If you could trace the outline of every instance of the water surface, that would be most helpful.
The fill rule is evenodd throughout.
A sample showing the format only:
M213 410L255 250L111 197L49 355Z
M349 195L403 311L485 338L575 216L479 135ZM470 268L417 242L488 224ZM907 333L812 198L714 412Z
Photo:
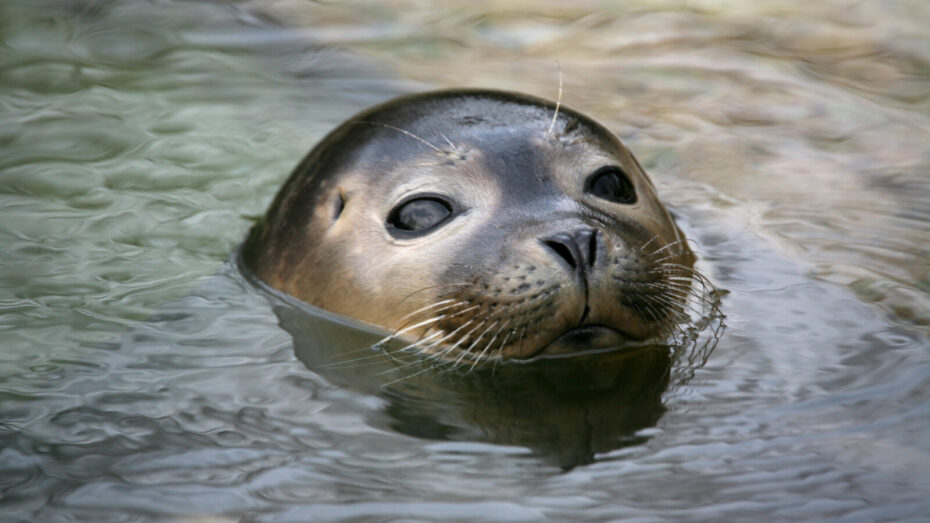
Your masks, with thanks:
M921 519L930 509L930 199L930 12L921 1L733 4L706 0L681 10L674 2L513 2L447 2L435 9L417 3L197 2L5 2L0 8L0 377L0 511L10 520L158 520L205 516L248 521L364 518L530 520ZM558 97L561 70L564 102L601 120L635 151L702 256L701 269L723 290L727 330L705 363L639 401L638 418L616 398L615 437L572 468L523 437L496 438L445 429L483 426L466 409L437 426L409 416L441 391L429 388L419 407L342 384L307 368L273 301L247 283L227 260L297 161L324 133L358 110L398 94L436 87L475 86L512 89L550 98ZM566 442L563 424L536 420L541 440ZM484 406L481 415L521 420L530 406L509 413Z

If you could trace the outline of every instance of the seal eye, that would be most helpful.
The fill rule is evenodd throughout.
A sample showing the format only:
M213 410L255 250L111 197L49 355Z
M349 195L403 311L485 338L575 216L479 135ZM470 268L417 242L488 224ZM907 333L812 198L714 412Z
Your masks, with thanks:
M390 227L401 233L419 233L424 232L439 225L448 219L452 214L452 206L447 202L437 197L430 196L411 199L401 203L392 210L388 216L387 222Z
M587 180L585 186L586 191L598 197L614 202L624 204L634 204L637 200L636 192L633 185L626 173L620 168L616 166L605 166L594 172Z

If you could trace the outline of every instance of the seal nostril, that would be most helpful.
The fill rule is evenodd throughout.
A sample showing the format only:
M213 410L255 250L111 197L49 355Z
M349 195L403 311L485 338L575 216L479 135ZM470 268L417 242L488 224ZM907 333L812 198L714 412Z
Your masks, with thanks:
M573 271L580 270L587 271L594 266L597 254L597 230L586 228L567 233L560 233L540 240L547 246L567 262Z
M584 256L583 264L587 267L593 267L596 261L597 251L597 231L593 229L582 229L574 232L574 241L579 253Z
M551 249L569 264L572 270L576 270L578 266L578 262L574 250L570 245L572 239L569 235L562 233L564 234L559 234L542 241L543 243Z
M596 231L592 235L589 242L589 252L588 263L589 267L593 267L596 263L597 251L597 235Z

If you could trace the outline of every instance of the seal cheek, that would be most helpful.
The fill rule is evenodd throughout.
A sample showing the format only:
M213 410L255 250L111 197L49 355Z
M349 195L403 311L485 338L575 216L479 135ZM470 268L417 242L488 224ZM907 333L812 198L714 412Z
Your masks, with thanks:
M459 268L454 277L448 272L442 279L458 279L463 284L453 287L440 298L446 303L442 320L436 324L446 342L476 357L528 358L533 356L572 326L577 323L585 303L583 287L575 272L566 269L571 263L534 236L507 248L503 258L489 263L479 264L474 256L467 257L476 261L474 265L468 262L457 264Z
M663 240L654 240L637 247L617 244L608 251L605 269L598 279L592 282L592 308L598 320L609 325L624 325L622 331L634 337L642 339L662 334L679 319L691 290L693 256L684 244L670 243Z

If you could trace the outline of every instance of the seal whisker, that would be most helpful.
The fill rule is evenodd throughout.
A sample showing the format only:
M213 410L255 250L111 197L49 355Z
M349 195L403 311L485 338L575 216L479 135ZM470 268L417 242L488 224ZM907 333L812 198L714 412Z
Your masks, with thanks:
M410 293L403 297L398 301L398 305L415 296L420 293L430 290L438 288L450 287L461 286L466 286L470 284L464 283L444 283L425 287L411 293Z
M551 121L546 133L547 137L551 135L558 117L563 91L563 76L560 64L559 65L559 83L558 96L555 107L554 113Z
M443 319L448 319L463 314L479 307L480 306L474 306L447 314L442 314L419 322L413 325L402 324L399 329L378 343L382 343L395 338L405 333L423 326L425 325L432 324ZM456 302L458 303L444 307L439 310L445 310L465 302Z
M357 354L363 354L355 358L337 359L329 363L320 364L321 368L350 368L359 362L363 362L370 359L372 363L384 356L384 351L380 350L384 347L383 342L379 342L359 348L343 352L340 356L351 356Z
M645 287L656 289L655 293L644 294L639 296L643 304L650 308L652 320L657 323L669 323L675 321L674 316L679 312L682 307L686 307L686 301L687 293L682 289L672 289L660 283L643 283Z
M495 320L475 338L474 333L488 324L490 318L486 317L481 319L477 325L462 336L457 343L444 352L450 357L456 351L459 355L453 362L453 367L458 365L461 360L466 357L471 357L473 354L472 349L480 342L482 337L501 320ZM470 340L472 341L468 347L460 348L461 344Z
M458 365L463 357L467 354L471 353L473 349L487 333L489 331L500 321L496 320L476 338L474 340L465 350L461 351L462 353L459 358L455 360L455 364Z
M646 306L646 304L635 303L631 305L633 309L639 317L644 319L655 323L659 323L658 319L654 315L651 311L644 309Z
M439 354L445 355L450 354L455 351L457 347L467 340L472 333L483 325L485 320L480 320L479 324L474 327L461 336L456 343L452 345Z
M675 301L664 295L659 294L650 296L650 299L665 305L668 312L682 314L684 309L691 311L692 313L700 315L702 312L694 308L694 306L687 301L683 302ZM681 296L673 295L677 298L681 298Z
M431 309L454 302L449 306L438 309L433 312L439 312L455 306L456 305L463 303L463 302L452 299L446 299L420 308L401 317L399 321L403 322L404 321L409 319L416 315Z
M664 261L658 265L650 272L660 271L666 269L674 269L682 272L682 273L691 275L695 277L702 277L703 275L696 269L679 263Z
M437 331L416 341L405 346L396 352L412 353L414 349L424 344L437 337L442 335L443 331Z
M681 298L688 296L699 298L703 293L699 293L694 287L691 280L674 280L670 279L656 282L644 282L642 285L662 291L675 291L675 296ZM706 291L704 287L701 288Z
M645 243L637 249L641 252L645 252L646 247L654 241L659 238L659 234L655 234Z
M679 238L678 240L669 243L656 249L649 255L654 256L659 253L673 248L682 244L684 242ZM674 256L680 256L681 252L674 254Z
M383 354L375 352L375 353L361 356L356 358L342 359L328 363L320 364L320 368L334 369L347 368L354 368L363 365L376 364ZM345 354L351 354L366 351L371 351L373 346L367 346L363 348L355 351L350 351Z
M696 278L684 280L676 278L664 280L660 284L665 288L674 289L683 293L691 296L701 301L705 301L713 291L713 286L706 282ZM697 287L693 284L696 280L701 286ZM655 283L652 285L659 285L659 283Z
M704 286L700 292L692 286L674 282L672 283L665 282L661 284L651 284L649 285L659 290L659 294L652 296L656 299L660 299L670 306L677 307L685 307L698 317L702 317L713 312L716 307L715 301L713 298L713 291ZM702 306L700 310L696 309L698 305Z
M518 337L519 343L518 350L522 353L524 345L526 338L526 334L527 324L523 322L521 332L519 338Z
M695 279L691 277L681 276L676 276L672 275L665 278L665 281L671 283L679 283L683 284L685 283L689 284L689 285L695 281Z
M495 362L501 359L503 354L503 349L506 345L506 343L509 339L514 330L510 329L502 340L500 345L497 350L497 355L492 358L488 358L489 360L493 359ZM474 369L474 363L472 367ZM509 325L509 319L508 322Z
M438 353L433 353L429 352L436 347L441 343L455 336L459 331L475 321L476 320L472 319L463 324L456 329L439 340L431 344L427 347L425 347L423 352L426 353L428 358L434 358L441 357L448 352L448 349L444 349Z
M473 362L471 366L471 370L473 370L475 366L480 361L484 358L484 356L488 350L493 344L502 330L508 326L511 320L506 320L497 330L492 337L485 345L484 349L475 357Z
M434 323L446 317L444 314L420 322L395 332L376 343L376 345L385 343L405 333L420 327Z
M703 288L707 289L714 288L708 278L695 269L679 264L671 263L667 263L658 268L660 270L666 267L674 269L674 271L668 271L671 273L676 273L689 276L694 281L700 283Z
M650 257L654 257L663 251L668 251L661 258L657 258L653 259L653 263L660 264L669 261L667 260L677 259L681 256L681 252L675 252L674 249L677 245L675 244L680 244L679 242L675 242L667 245L661 248L655 250L649 254Z
M689 278L678 277L665 275L666 277L654 281L640 282L644 285L655 285L676 286L684 289L692 287L693 279Z
M666 255L661 258L660 258L653 260L652 259L653 263L661 265L662 264L666 263L670 260L676 259L680 256L679 255L674 253L667 253Z
M690 286L679 283L675 283L664 281L659 282L645 282L638 284L644 287L657 290L658 292L673 291L678 293L678 297L686 297L689 293Z
M382 384L381 383L380 388L385 389L391 386L407 380L411 379L428 372L432 372L433 368L424 364L424 368L412 374L402 376L398 378ZM395 369L393 370L401 370L418 364L422 364L422 362L416 361L408 364L401 368Z
M440 133L440 135L453 150L457 152L458 148L454 145L444 133Z
M652 321L658 324L667 324L667 313L663 314L660 310L656 308L656 304L646 301L645 300L642 304L649 313L649 317L650 317Z
M422 143L439 153L443 155L454 156L459 159L465 159L456 151L446 151L436 146L428 141L413 133L404 129L386 123L364 120L360 120L353 123L358 124L363 124L361 123L384 127L401 133Z
M694 286L687 282L671 280L660 280L656 281L642 283L645 287L651 290L655 290L660 292L673 291L681 298L686 296L695 294Z

